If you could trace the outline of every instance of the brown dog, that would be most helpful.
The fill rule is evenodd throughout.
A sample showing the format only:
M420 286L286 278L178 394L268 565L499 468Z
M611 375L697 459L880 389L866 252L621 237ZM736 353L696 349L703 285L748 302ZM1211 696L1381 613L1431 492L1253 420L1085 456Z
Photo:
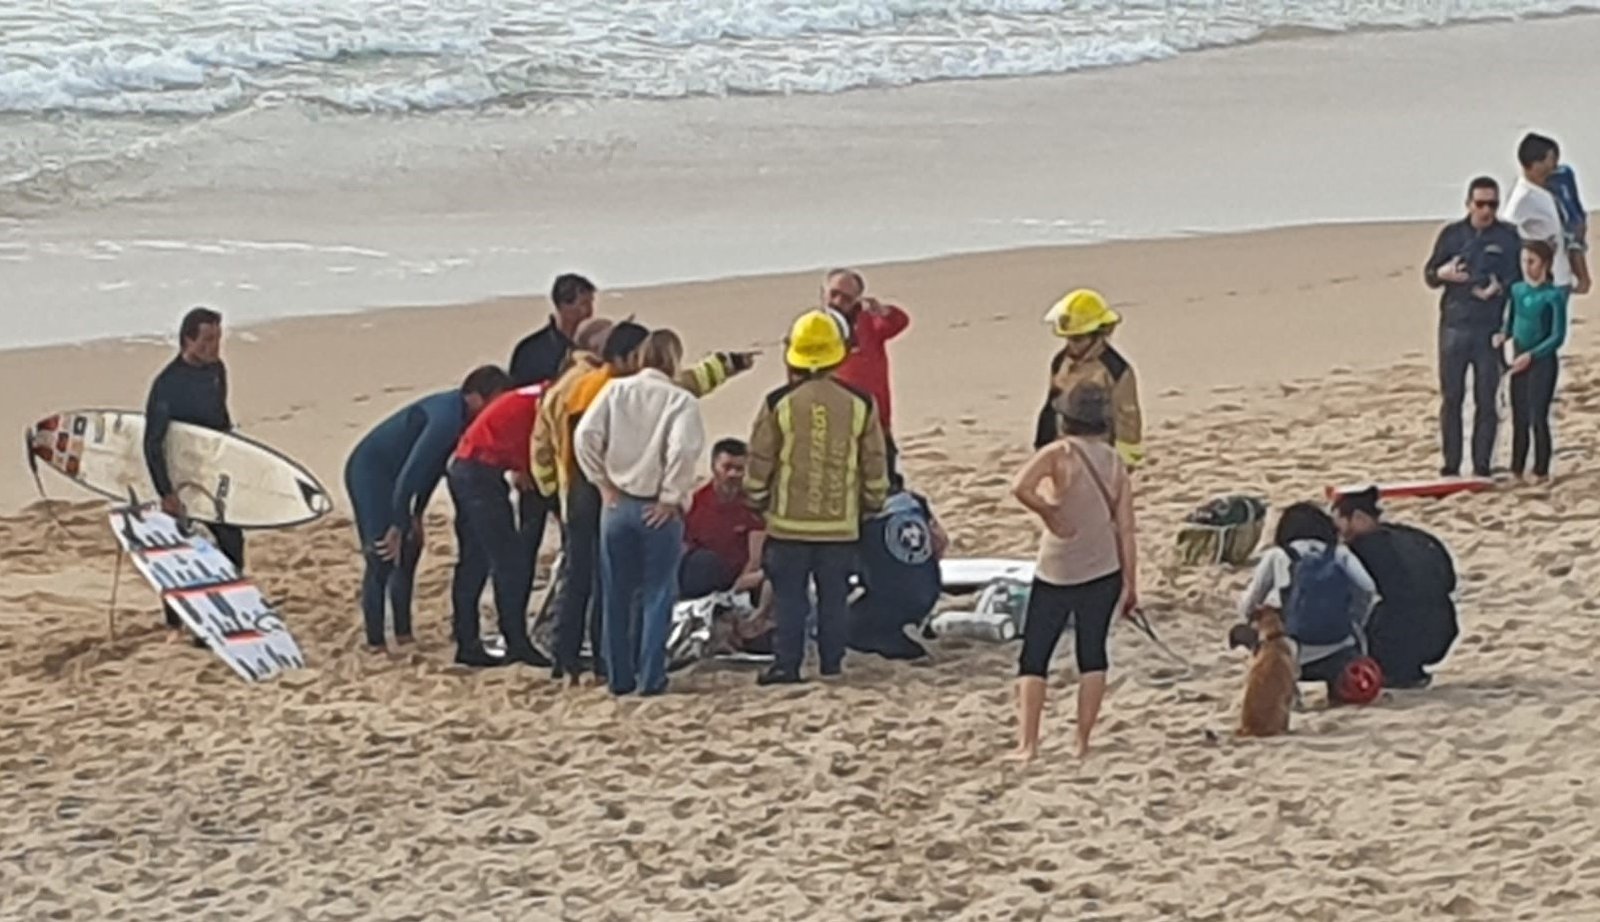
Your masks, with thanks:
M1266 737L1288 732L1291 709L1296 695L1299 670L1280 615L1275 609L1263 608L1252 618L1260 640L1251 659L1241 706L1241 716L1237 736Z

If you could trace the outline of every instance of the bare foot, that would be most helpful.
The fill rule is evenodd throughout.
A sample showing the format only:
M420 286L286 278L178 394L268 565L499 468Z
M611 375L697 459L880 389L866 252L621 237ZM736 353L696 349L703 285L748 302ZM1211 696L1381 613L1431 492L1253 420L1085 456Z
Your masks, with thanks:
M383 646L363 645L362 649L364 653L379 655L386 654L388 650Z
M184 640L184 632L182 628L170 627L166 629L164 641L169 644L180 643Z
M1007 757L1008 760L1023 765L1029 764L1036 760L1038 755L1038 748L1036 744L1031 746L1019 744Z
M1077 741L1076 755L1080 760L1085 759L1089 756L1091 749L1090 744L1087 738L1079 738Z

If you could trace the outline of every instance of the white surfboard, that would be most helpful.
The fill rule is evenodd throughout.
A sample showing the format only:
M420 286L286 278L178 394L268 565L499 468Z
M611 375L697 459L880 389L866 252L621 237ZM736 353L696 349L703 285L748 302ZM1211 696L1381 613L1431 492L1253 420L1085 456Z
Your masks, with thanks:
M995 579L1004 578L1031 583L1035 574L1035 562L1030 560L991 558L947 558L940 561L941 580L944 591L956 593L976 591Z
M230 560L202 536L183 534L176 521L152 506L115 508L108 517L121 548L130 555L135 567L185 625L246 682L259 682L285 671L305 668L305 658L284 622L253 583L241 576Z
M225 433L183 423L172 423L166 439L166 455L170 476L188 517L203 522L247 528L273 528L304 524L332 511L332 498L308 469L275 450L236 433ZM145 415L129 411L90 409L61 412L40 421L29 430L30 465L42 463L90 491L117 502L141 504L158 500L144 457Z

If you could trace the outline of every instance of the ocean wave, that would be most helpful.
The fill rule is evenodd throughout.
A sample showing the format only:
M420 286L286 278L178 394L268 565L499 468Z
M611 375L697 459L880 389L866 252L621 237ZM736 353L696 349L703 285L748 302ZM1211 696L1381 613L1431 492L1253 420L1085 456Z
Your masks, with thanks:
M11 0L0 13L0 116L71 112L97 116L199 117L288 100L351 111L399 113L520 103L546 96L675 98L702 95L824 93L943 80L1030 76L1151 61L1201 49L1316 32L1422 26L1599 10L1600 0L806 0L412 0L325 0L314 7L292 0L128 0L61 13L59 0Z

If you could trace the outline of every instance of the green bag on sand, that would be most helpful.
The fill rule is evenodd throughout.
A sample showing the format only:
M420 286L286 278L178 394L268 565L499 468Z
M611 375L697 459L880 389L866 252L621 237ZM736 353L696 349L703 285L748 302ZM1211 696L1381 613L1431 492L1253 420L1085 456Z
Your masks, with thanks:
M1243 565L1249 562L1263 534L1268 505L1261 498L1240 494L1233 494L1211 500L1189 515L1178 536L1180 563L1189 566L1222 564Z

